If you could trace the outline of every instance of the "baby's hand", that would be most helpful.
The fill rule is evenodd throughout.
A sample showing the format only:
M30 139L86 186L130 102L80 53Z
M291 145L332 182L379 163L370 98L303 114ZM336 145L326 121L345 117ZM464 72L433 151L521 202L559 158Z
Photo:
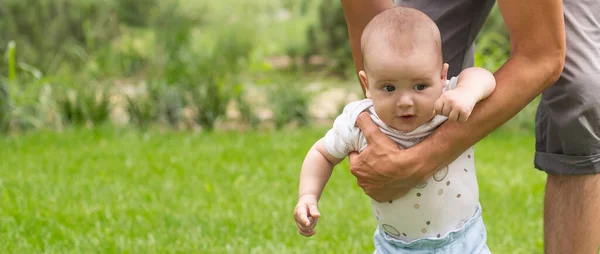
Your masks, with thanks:
M443 93L434 104L434 109L436 113L442 115L447 116L449 120L464 122L468 119L478 99L468 91L464 91L459 88L457 88Z
M309 237L317 233L312 229L317 225L317 221L320 216L317 206L317 199L314 197L304 196L299 199L299 203L295 206L294 215L295 221L297 225L299 233L304 236Z

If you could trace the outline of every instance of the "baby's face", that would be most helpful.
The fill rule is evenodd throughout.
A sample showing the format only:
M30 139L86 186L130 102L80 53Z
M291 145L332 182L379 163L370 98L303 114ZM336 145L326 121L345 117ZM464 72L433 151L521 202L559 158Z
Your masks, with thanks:
M367 97L372 99L376 113L384 123L402 132L409 132L432 119L434 115L434 103L440 96L446 81L446 69L435 55L427 52L416 52L406 56L391 51L381 50L376 54L369 54L367 61L365 72L361 74L362 81L367 84Z

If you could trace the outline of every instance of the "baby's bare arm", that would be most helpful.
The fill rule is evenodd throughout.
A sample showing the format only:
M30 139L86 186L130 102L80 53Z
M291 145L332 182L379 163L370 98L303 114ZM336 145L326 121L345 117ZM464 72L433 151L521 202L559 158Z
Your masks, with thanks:
M334 166L338 164L342 161L342 159L338 159L330 155L326 150L323 139L316 142L307 154L303 163L301 173L300 175L299 198L308 195L313 196L318 200L325 186L331 175Z
M327 151L324 145L324 141L321 139L314 144L307 154L303 164L300 177L299 198L298 202L294 210L294 216L298 231L301 235L309 237L316 233L314 229L320 216L318 209L318 201L335 165L342 161L330 155Z
M496 81L492 73L485 69L477 67L472 67L464 70L459 74L457 84L457 88L465 89L466 90L471 91L472 96L474 96L478 102L488 97L494 90L496 86Z

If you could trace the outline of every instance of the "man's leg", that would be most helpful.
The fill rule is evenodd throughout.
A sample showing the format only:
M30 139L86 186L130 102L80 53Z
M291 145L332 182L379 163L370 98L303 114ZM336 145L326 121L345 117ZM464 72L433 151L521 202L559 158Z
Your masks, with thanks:
M556 254L570 253L597 254L600 243L600 26L600 1L563 0L567 46L567 51L563 73L556 84L544 91L536 117L536 144L535 167L548 173L544 210L544 231L545 253Z
M600 246L600 174L586 175L561 175L549 174L547 181L544 208L544 231L545 253L552 254L558 254L569 253L577 254L582 253L597 254Z

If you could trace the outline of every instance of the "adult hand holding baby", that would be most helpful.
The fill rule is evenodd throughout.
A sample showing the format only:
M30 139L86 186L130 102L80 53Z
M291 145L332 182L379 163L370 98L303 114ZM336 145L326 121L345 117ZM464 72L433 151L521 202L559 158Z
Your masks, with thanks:
M399 198L405 194L413 187L425 181L429 176L420 175L418 170L414 170L416 165L408 165L403 159L405 151L398 148L398 145L386 135L380 131L376 124L373 123L368 113L364 112L358 116L357 123L368 141L368 145L360 154L353 152L349 154L350 170L353 175L357 178L357 183L370 197L379 202L385 202Z

